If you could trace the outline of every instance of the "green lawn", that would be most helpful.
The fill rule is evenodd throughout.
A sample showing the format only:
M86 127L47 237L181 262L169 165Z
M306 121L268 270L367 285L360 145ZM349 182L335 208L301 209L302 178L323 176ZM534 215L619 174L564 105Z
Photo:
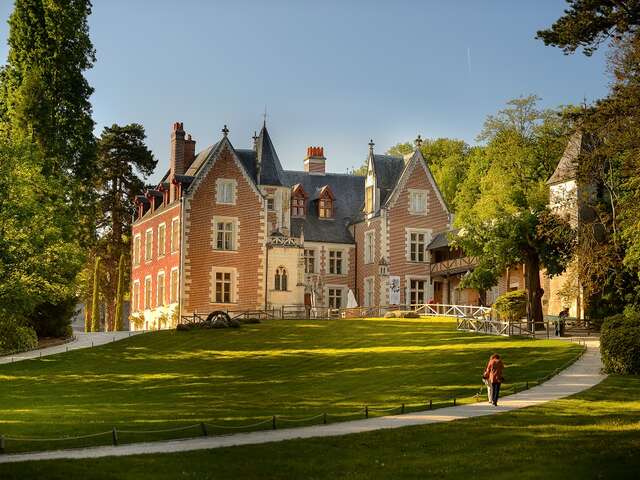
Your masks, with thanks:
M430 320L357 320L327 321L271 321L234 330L210 330L186 332L165 331L146 334L108 345L0 367L0 434L9 437L30 437L41 438L82 435L118 429L151 430L184 426L204 421L228 426L250 424L275 415L294 419L327 412L331 421L361 417L364 404L379 408L407 405L423 405L434 398L434 406L449 402L454 394L461 402L478 392L481 372L489 355L497 350L504 356L508 383L530 381L548 374L577 355L581 347L566 342L519 339L474 335L455 331L455 323ZM99 437L61 442L30 442L7 440L7 451L38 450L110 443L110 434ZM199 435L199 428L171 434L120 433L120 443ZM211 433L225 433L229 431L210 428ZM278 424L289 426L282 417Z
M640 377L609 377L599 385L576 396L535 407L489 417L462 420L448 423L381 431L338 437L286 441L280 443L170 454L64 461L33 462L0 466L0 478L7 480L31 478L64 480L71 478L157 480L183 478L212 479L264 479L275 480L306 479L396 480L409 479L546 479L637 479L640 468Z

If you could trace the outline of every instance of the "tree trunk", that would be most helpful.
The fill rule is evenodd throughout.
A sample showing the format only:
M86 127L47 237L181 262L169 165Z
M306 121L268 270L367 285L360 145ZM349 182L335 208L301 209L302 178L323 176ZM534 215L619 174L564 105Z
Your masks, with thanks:
M529 328L533 327L537 330L544 329L544 321L542 309L542 296L544 292L541 288L540 281L540 263L538 255L534 252L530 252L526 259L525 265L526 267L527 301L527 319Z

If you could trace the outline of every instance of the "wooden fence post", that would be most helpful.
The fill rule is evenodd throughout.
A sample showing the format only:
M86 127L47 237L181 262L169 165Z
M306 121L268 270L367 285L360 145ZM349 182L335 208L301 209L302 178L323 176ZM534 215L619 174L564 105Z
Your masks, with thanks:
M369 418L369 411L368 406L365 406L365 418Z
M327 422L327 415L325 412L323 415L323 424L325 424L326 426Z
M432 399L430 399L429 402L429 410L432 410Z
M275 430L276 430L276 418L275 414L272 418L272 429Z
M112 430L112 442L114 446L117 446L118 444L118 437L116 427L114 426Z
M203 436L206 437L208 436L208 432L206 426L207 425L203 422L202 421L200 425Z
M0 436L0 454L6 453L5 452L5 440L4 436Z

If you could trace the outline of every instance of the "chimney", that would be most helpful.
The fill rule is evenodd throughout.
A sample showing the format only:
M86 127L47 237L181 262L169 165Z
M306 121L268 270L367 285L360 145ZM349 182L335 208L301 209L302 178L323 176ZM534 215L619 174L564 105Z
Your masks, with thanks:
M171 137L171 152L170 163L171 177L178 175L183 175L185 172L185 134L182 122L174 122Z
M185 173L193 162L195 158L195 149L196 141L192 139L192 135L188 134L184 144L184 167Z
M325 163L326 159L324 155L324 151L323 147L307 147L307 155L304 160L304 171L310 173L310 174L323 175L325 174Z

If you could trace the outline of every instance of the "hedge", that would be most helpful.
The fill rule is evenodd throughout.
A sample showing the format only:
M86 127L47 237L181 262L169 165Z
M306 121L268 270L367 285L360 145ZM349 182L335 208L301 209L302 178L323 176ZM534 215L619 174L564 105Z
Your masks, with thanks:
M499 296L496 300L493 306L496 310L501 320L516 321L521 319L526 316L526 310L527 298L525 290L517 290L515 291L507 292Z
M20 324L16 319L9 318L0 320L0 354L4 355L8 354L21 352L35 349L38 345L37 335L34 328Z
M605 320L602 326L600 339L602 360L604 365L605 371L609 373L626 374L640 374L640 313L631 311L624 314L620 314L609 317Z

